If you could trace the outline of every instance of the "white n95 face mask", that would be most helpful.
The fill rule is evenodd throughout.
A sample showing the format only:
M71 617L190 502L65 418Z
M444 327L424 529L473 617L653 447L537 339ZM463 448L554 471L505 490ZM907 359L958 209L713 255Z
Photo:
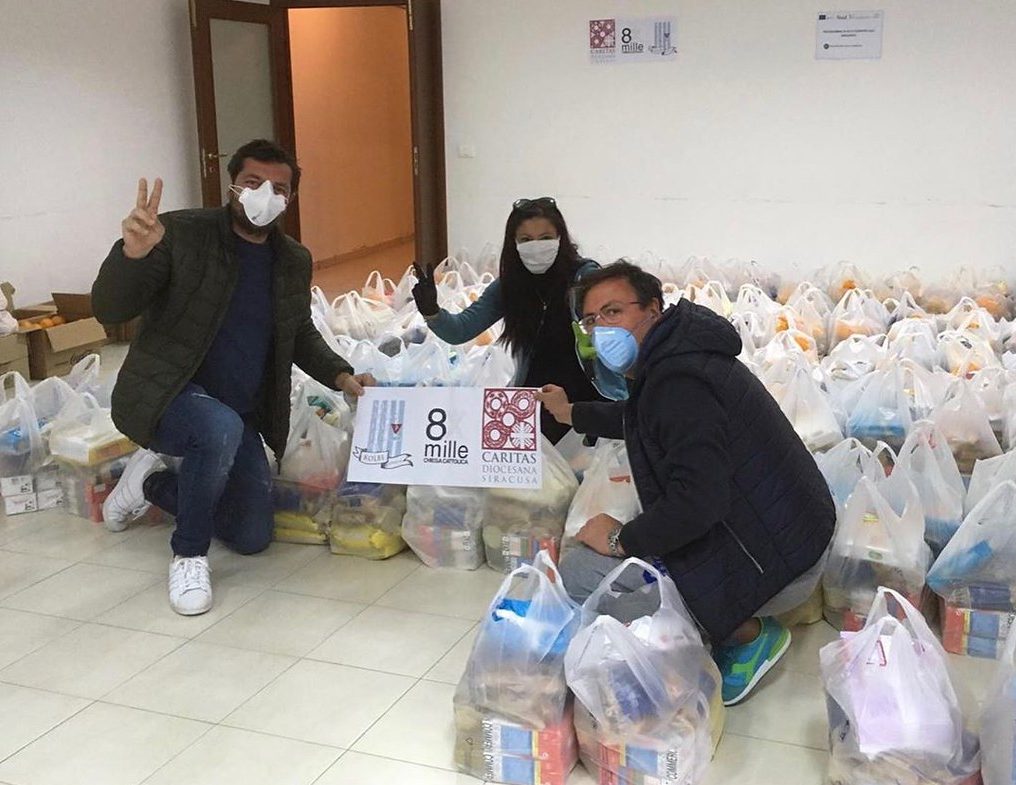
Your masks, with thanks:
M274 184L267 179L256 190L248 187L239 190L236 185L230 187L233 192L238 194L238 200L243 207L247 217L255 226L263 227L272 223L287 207L287 201L285 197L274 192Z
M544 274L554 263L559 252L560 238L549 240L537 240L517 243L517 248L521 261L528 271L537 275Z

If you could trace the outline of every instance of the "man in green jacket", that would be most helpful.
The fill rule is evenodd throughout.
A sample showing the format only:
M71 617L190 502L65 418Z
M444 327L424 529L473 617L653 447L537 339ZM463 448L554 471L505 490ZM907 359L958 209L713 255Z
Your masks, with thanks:
M118 428L143 448L134 455L103 508L107 528L119 532L153 504L176 516L169 576L169 601L175 611L184 615L202 614L213 606L207 551L214 535L240 554L256 553L269 546L273 528L271 474L261 437L281 460L288 435L293 362L319 382L354 396L375 381L368 375L356 376L350 364L329 349L311 321L310 294L312 263L309 251L281 231L283 213L299 186L300 170L293 155L268 140L255 140L238 149L227 167L232 180L227 206L158 214L163 182L155 180L150 197L145 179L140 180L136 206L122 223L122 236L104 261L92 291L94 314L104 323L122 323L141 315L141 328L128 353L113 393L112 414ZM156 453L182 458L178 472L168 470Z

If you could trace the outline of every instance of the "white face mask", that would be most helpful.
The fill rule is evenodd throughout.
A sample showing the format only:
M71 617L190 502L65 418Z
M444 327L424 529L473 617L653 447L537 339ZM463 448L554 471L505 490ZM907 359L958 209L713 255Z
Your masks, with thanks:
M238 195L238 200L244 208L247 217L255 226L263 227L272 223L287 208L287 201L285 197L275 193L273 184L270 180L266 180L256 190L245 186L242 190L235 186L230 186L231 190Z
M537 275L544 274L554 263L558 254L560 243L560 237L549 240L539 240L517 243L517 249L522 262L528 271Z

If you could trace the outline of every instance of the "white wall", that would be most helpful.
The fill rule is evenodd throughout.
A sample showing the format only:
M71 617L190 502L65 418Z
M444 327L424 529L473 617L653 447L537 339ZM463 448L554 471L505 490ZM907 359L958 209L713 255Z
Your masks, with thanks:
M162 210L200 205L195 109L187 1L179 0L90 0L0 0L0 187L0 281L9 280L18 288L16 299L22 304L48 299L51 291L88 291L101 261L120 232L120 221L134 205L137 177L161 175L166 181Z
M1016 266L1016 5L1010 0L892 0L828 7L823 0L626 0L442 0L450 246L474 248L501 237L511 202L519 196L555 195L583 249L608 258L650 250L681 259L689 255L754 258L780 270L796 262L809 268L847 258L871 269L898 269L915 264L937 275L960 263ZM589 64L586 40L588 19L674 13L678 15L678 62L600 66ZM883 8L886 12L883 59L876 62L818 62L814 60L815 13L836 8ZM458 158L459 144L475 145L475 159Z

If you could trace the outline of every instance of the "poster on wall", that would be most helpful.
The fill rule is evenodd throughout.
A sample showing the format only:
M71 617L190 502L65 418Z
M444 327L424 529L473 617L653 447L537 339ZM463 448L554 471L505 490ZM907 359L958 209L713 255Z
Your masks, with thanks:
M350 482L467 487L541 488L543 471L539 421L540 405L533 388L399 388L369 387L357 405L348 475Z
M589 21L588 38L591 63L604 64L677 60L677 25L675 16L663 17L594 19Z
M880 59L882 54L884 11L844 11L824 12L818 13L816 33L816 59L838 60L859 59Z

